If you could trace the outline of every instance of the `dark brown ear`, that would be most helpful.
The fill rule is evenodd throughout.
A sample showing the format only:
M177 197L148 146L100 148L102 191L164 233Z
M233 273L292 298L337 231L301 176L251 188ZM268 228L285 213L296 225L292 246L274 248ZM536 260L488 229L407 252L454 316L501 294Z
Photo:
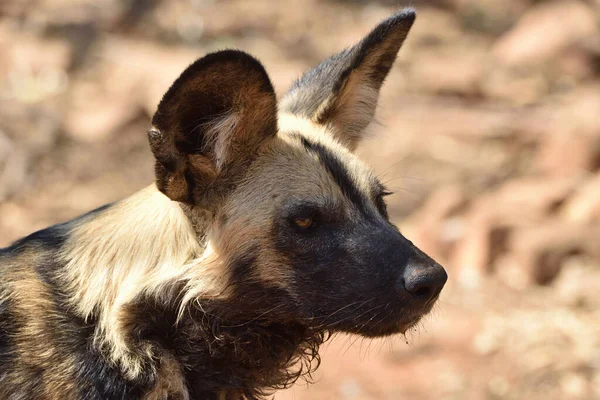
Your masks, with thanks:
M383 21L357 44L333 56L302 76L292 87L282 100L280 110L300 116L327 127L341 143L354 150L374 116L381 87L392 66L401 47L416 17L414 9L404 9Z
M277 104L275 92L267 74L260 62L244 52L231 50L226 50L209 54L190 65L173 84L163 97L152 120L153 128L149 130L150 147L156 158L156 179L158 188L173 200L205 206L234 185L252 161L258 148L267 140L275 136L277 131Z

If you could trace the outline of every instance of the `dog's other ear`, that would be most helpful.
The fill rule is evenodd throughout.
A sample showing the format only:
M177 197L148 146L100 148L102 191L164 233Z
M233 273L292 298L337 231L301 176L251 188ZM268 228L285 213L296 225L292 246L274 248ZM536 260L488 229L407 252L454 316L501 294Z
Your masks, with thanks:
M414 9L404 9L383 21L356 45L341 52L324 61L314 69L306 73L295 83L284 97L280 105L281 111L291 113L297 116L309 119L315 123L326 126L341 143L353 151L364 134L365 129L373 120L381 87L392 66L401 47L416 17Z
M149 143L156 160L156 180L158 188L173 200L198 205L207 205L214 201L216 196L223 194L239 180L253 159L259 147L277 134L277 102L275 92L267 74L260 62L244 52L231 50L226 50L209 54L190 65L173 84L163 97L152 120L153 127L149 130Z

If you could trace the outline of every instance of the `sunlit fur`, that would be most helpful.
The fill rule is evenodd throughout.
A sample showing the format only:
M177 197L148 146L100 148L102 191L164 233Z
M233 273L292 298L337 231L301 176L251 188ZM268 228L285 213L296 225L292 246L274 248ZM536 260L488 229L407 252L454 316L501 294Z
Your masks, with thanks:
M96 337L98 345L107 347L113 360L122 364L132 377L141 371L135 355L128 350L122 331L121 308L143 292L157 294L161 293L169 282L186 279L186 274L195 274L194 284L203 288L195 290L206 292L215 287L215 281L227 279L214 263L201 263L210 254L204 254L205 244L200 242L182 208L161 193L152 185L108 209L100 215L83 219L74 227L61 252L60 257L66 265L63 278L71 294L72 305L85 320L93 314L97 316L98 322Z
M269 251L270 234L265 228L273 217L272 211L280 200L290 197L309 197L314 200L329 201L336 198L348 212L352 212L339 188L316 159L302 149L296 136L300 134L323 143L344 158L356 182L363 182L365 190L373 177L369 169L351 153L320 129L312 129L301 121L295 125L283 125L279 136L261 150L263 155L252 168L251 179L241 183L224 204L218 214L227 216L227 222L218 224L219 218L197 209L187 211L158 191L153 185L115 204L101 214L78 219L61 251L60 258L65 265L63 281L67 286L73 308L85 319L95 315L98 323L95 333L95 342L107 351L113 361L123 367L132 380L142 372L143 364L155 356L151 347L146 348L144 355L130 349L126 304L142 295L158 299L173 292L178 285L184 285L177 308L181 314L190 302L210 298L226 298L228 294L228 263L237 256L245 254L257 247L261 248L254 279L287 290L291 285L290 278L274 250ZM303 293L292 293L300 301ZM288 182L293 174L295 182ZM311 367L304 367L303 371L310 371ZM199 238L197 232L202 232L204 236ZM31 288L26 291L31 294L35 289Z
M96 342L108 350L113 361L123 366L132 379L142 372L142 363L154 356L150 347L145 354L139 354L129 349L127 326L123 324L124 306L141 295L160 299L163 294L171 293L177 284L185 284L178 309L182 312L190 301L211 298L226 298L227 292L228 272L226 266L231 259L249 252L255 247L260 247L262 251L257 262L256 279L286 289L291 283L275 252L269 252L269 233L265 228L273 217L272 212L278 201L290 196L310 196L313 200L338 198L341 203L346 201L335 183L323 169L319 162L302 149L297 138L289 133L300 134L325 144L344 158L356 182L367 182L372 176L369 169L353 155L329 136L324 136L320 130L310 130L300 122L295 130L293 126L283 127L279 136L262 149L263 156L252 168L257 172L251 174L251 179L240 184L223 206L220 213L228 215L227 222L218 224L219 218L198 210L185 210L151 186L116 204L100 215L78 221L60 254L66 265L64 280L68 285L72 303L82 317L97 316ZM196 225L193 229L189 214L194 214ZM198 241L198 230L206 235ZM292 174L296 182L288 183ZM299 299L302 293L294 293Z
M403 237L389 221L381 200L383 188L369 168L352 153L374 116L380 88L414 20L414 11L405 9L381 23L357 45L329 58L294 84L279 106L265 68L249 54L233 50L211 53L189 66L162 98L149 131L150 148L155 157L156 183L125 199L23 238L0 253L0 397L13 400L86 398L92 400L110 398L245 400L261 399L310 375L319 366L319 346L335 332L350 332L370 337L398 333L429 311L439 291L425 301L414 299L400 284L404 269L415 264L444 276L443 269ZM337 248L326 248L291 229L289 213L306 204L331 218L326 235Z

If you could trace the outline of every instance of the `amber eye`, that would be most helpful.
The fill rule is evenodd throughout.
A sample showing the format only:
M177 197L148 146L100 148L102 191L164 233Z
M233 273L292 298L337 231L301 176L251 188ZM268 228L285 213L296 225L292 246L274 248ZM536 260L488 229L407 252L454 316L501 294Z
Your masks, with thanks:
M301 218L296 218L294 219L294 223L299 227L303 229L307 229L313 226L314 222L313 218L309 217L299 217Z
M394 193L386 191L385 191L384 191L378 195L375 201L377 207L379 211L386 219L389 218L387 210L387 206L385 202L384 197L388 196Z

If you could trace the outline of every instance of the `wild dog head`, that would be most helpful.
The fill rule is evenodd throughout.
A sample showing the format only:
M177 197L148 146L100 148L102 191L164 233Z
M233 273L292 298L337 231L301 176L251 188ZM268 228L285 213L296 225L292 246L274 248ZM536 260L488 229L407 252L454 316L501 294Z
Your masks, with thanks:
M368 167L353 154L374 116L380 89L415 19L415 13L408 8L382 22L356 45L329 58L298 80L278 104L272 83L260 62L244 52L227 50L210 54L192 64L176 81L164 96L153 119L149 139L156 161L156 180L158 188L171 199L184 204L191 219L198 213L210 214L210 225L202 235L223 265L230 316L277 323L294 322L329 331L342 331L374 336L403 332L431 309L447 279L444 269L405 238L389 220L384 197L389 193Z

